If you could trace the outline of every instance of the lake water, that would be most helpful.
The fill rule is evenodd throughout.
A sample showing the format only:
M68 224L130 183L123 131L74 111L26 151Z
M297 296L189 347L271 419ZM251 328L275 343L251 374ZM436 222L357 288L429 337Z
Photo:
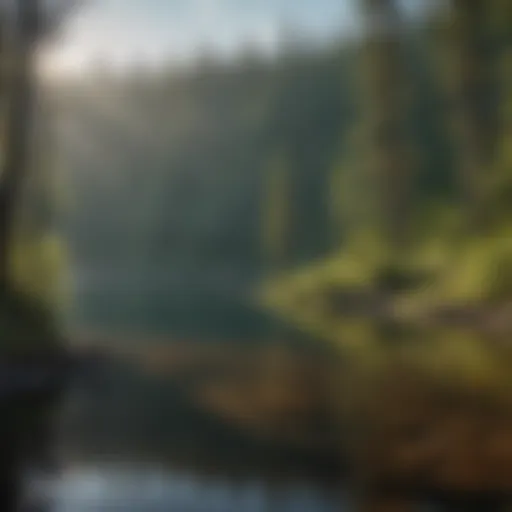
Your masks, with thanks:
M36 474L26 475L23 512L298 512L331 512L343 510L344 499L334 484L319 477L307 476L308 463L303 469L294 459L286 465L278 448L252 444L235 428L196 408L172 379L166 382L142 374L136 369L113 365L108 371L108 383L103 389L82 393L70 390L57 428L56 449L59 467L55 475Z
M27 511L70 512L109 512L113 511L134 512L337 512L344 510L343 497L333 492L304 482L272 484L256 479L236 482L221 478L203 477L189 473L176 472L153 465L123 462L118 464L111 463L75 465L65 468L59 476L45 482L42 478L32 477L30 484L30 497Z

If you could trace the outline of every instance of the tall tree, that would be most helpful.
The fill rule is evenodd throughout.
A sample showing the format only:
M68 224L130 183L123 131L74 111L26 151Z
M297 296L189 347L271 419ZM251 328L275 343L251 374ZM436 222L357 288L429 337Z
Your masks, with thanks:
M405 86L402 23L398 8L394 0L363 0L363 6L367 30L364 50L363 119L365 143L368 149L366 153L366 165L372 182L371 199L375 208L374 217L378 226L392 245L402 245L406 239L408 227L411 176L410 153L406 140L407 120L407 90Z
M3 43L3 60L8 64L3 70L1 87L6 107L4 126L4 157L3 166L0 176L0 287L7 288L9 279L9 264L15 215L20 198L21 189L30 163L31 137L33 127L36 51L38 45L46 36L55 34L71 8L78 3L74 0L57 0L47 3L40 0L17 0L14 4L12 18L4 17L3 32L9 35Z
M453 0L450 22L448 51L454 52L451 62L451 100L457 147L458 165L462 197L465 204L466 215L471 227L482 227L486 222L489 185L489 173L495 151L497 131L497 92L495 31L489 26L491 2L487 0Z
M273 160L265 177L265 196L263 200L263 214L264 218L263 229L263 240L264 258L267 264L267 267L270 272L279 272L285 267L287 260L289 244L288 237L289 225L289 170L285 161L281 158Z
M28 146L31 119L35 46L40 28L40 0L19 0L16 5L15 27L12 38L7 49L11 56L9 60L12 64L7 84L6 141L4 166L1 177L0 190L0 286L6 287L8 282L10 245L13 223L17 200L27 165Z

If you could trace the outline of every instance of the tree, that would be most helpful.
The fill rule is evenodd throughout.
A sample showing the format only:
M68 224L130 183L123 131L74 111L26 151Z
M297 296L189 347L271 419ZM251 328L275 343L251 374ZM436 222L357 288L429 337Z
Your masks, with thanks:
M454 0L450 17L449 15L448 45L446 49L452 53L450 76L451 90L448 97L451 101L458 159L459 181L465 211L470 227L480 229L486 224L489 187L489 177L496 146L498 131L497 114L499 105L496 69L496 28L489 25L491 3L486 0Z
M0 181L0 286L4 297L20 293L45 306L55 298L55 264L60 270L62 251L60 241L47 231L54 226L52 215L56 198L52 177L51 146L53 142L50 128L48 111L44 111L36 81L36 53L38 46L57 33L60 25L76 2L72 0L43 1L39 0L22 0L15 3L11 16L4 19L4 31L9 34L3 47L3 61L10 64L4 68L3 81L5 112L3 121L4 139L2 170Z
M367 148L365 166L370 176L370 182L372 187L370 191L377 228L382 230L386 239L394 246L400 246L405 242L408 229L407 220L410 216L410 195L411 175L410 152L406 139L407 121L407 91L404 78L403 29L399 9L393 0L364 0L363 5L367 31L364 45L363 100L363 130L364 144Z
M17 5L15 34L8 50L11 54L10 60L13 64L7 86L8 102L6 125L6 133L5 158L0 191L0 285L5 289L8 285L10 247L14 215L20 187L22 183L27 165L29 128L31 120L32 106L32 92L34 47L39 29L40 7L38 0L20 0Z
M288 235L289 237L290 210L289 212L290 173L286 162L281 158L274 160L265 175L265 195L263 201L263 210L262 212L264 220L263 229L263 240L264 258L270 271L280 271L285 265L287 260L289 244Z

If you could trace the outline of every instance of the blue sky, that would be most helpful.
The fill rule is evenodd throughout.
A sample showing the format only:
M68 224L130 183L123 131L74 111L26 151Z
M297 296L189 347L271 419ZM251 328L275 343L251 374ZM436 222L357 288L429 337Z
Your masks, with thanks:
M85 5L74 16L68 26L61 44L53 53L50 60L54 68L69 70L85 69L96 60L111 62L160 61L164 58L187 60L197 52L198 48L207 47L223 53L231 52L247 41L256 43L264 49L273 49L282 21L295 24L323 38L334 32L349 33L357 24L357 0L84 0ZM422 0L401 0L408 5L416 4Z

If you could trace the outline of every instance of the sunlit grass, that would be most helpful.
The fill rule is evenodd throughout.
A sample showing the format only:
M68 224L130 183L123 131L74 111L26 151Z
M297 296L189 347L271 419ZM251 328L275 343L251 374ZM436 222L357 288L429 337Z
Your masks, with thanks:
M437 380L499 395L506 396L512 385L509 369L512 352L497 347L496 342L471 332L470 328L420 327L414 323L438 308L457 306L492 307L505 303L512 297L512 240L509 227L502 227L491 235L470 237L457 240L448 240L440 236L427 238L411 247L396 260L395 267L398 273L418 272L425 277L407 289L392 292L386 297L394 316L393 321L409 326L409 332L399 339L382 338L382 321L363 314L354 319L334 310L328 303L328 292L334 288L347 291L362 290L379 293L378 275L392 263L391 255L384 250L378 250L378 242L367 238L328 258L264 285L259 298L264 305L289 322L339 348L342 354L351 354L359 364L359 372L365 367L375 369L374 362L384 372L398 361Z

